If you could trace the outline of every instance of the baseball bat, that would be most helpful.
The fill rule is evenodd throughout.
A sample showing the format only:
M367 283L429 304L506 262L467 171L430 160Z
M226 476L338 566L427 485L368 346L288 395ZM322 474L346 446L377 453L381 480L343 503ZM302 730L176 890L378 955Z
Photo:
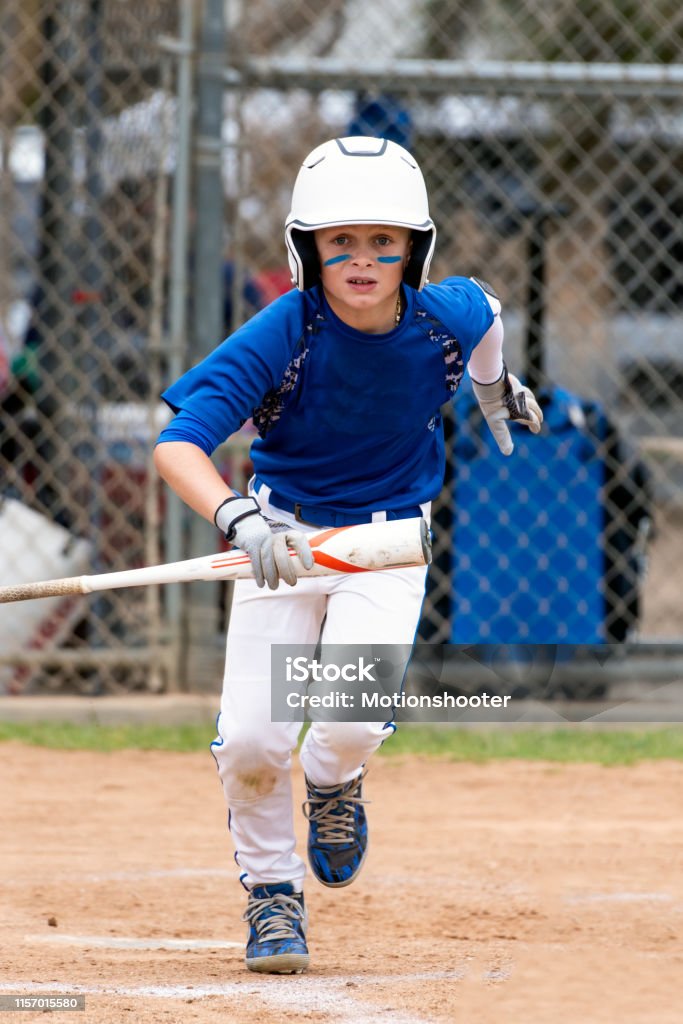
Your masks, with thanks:
M289 550L298 577L310 577L401 568L429 564L431 560L431 542L429 530L425 519L415 518L318 530L307 534L315 564L311 570L306 570L294 552ZM137 569L35 582L0 587L0 604L40 598L84 594L111 589L181 582L253 578L250 558L238 548L229 552Z

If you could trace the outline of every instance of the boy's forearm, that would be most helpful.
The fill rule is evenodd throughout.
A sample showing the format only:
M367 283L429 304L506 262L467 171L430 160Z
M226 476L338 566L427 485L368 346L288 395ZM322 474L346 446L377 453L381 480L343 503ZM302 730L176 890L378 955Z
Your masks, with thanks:
M158 444L154 451L154 463L161 477L182 500L197 513L213 523L215 511L222 502L235 494L223 480L210 458L197 446L185 441L170 441Z

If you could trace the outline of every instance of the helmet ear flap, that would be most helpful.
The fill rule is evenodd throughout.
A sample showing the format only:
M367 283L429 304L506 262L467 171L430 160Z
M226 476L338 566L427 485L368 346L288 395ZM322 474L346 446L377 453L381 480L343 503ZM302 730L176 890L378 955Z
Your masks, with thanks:
M291 227L287 233L287 240L290 269L292 270L293 282L299 290L306 290L314 286L320 278L320 261L313 231L306 231Z
M435 233L434 229L423 231L414 229L412 233L412 245L409 260L404 270L403 279L406 284L419 291L427 283L428 273L435 242Z

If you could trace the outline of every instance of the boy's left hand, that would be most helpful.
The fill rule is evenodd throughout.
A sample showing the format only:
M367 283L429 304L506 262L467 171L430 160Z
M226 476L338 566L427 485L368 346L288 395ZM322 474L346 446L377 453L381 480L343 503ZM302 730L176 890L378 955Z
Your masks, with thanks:
M483 414L501 452L507 456L511 454L514 447L506 421L513 420L527 426L532 433L539 434L543 420L543 413L532 391L504 368L503 373L499 380L491 384L481 384L472 380L473 390Z

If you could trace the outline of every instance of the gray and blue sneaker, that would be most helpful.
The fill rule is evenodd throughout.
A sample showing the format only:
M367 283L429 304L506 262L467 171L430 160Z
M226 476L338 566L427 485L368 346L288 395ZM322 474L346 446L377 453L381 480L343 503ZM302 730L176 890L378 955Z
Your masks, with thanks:
M306 782L308 799L303 805L304 814L309 821L308 858L313 873L320 882L329 887L342 887L352 883L360 871L367 851L368 831L362 791L362 780L367 772L363 771L358 776L341 786L331 787L316 787L307 778Z
M309 957L305 934L307 923L303 894L295 891L291 882L255 885L249 893L248 904L243 919L250 925L246 951L246 965L251 971L282 974L303 972L308 967Z

